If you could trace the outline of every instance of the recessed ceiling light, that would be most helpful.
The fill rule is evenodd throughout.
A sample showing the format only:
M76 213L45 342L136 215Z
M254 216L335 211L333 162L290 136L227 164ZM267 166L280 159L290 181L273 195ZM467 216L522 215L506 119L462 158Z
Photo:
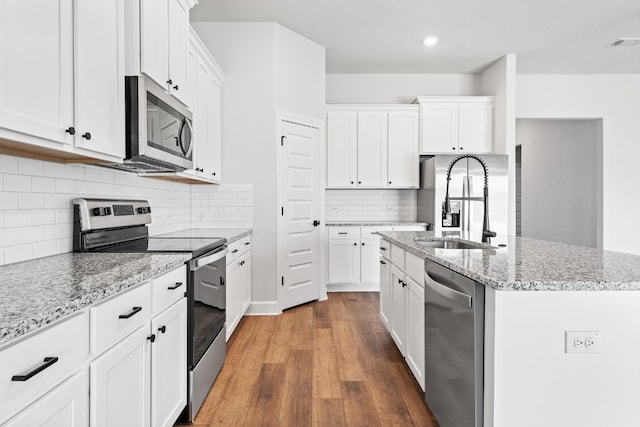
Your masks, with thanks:
M426 46L431 47L437 44L438 42L438 37L433 36L429 36L431 37L428 37L423 40L423 44Z

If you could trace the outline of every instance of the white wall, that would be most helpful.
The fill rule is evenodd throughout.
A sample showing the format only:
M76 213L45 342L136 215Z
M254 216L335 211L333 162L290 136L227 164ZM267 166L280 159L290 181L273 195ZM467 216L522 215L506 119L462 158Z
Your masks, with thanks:
M520 75L517 79L517 118L602 118L603 172L603 249L640 254L640 229L636 226L637 214L640 209L640 199L629 190L635 188L638 178L638 160L640 156L640 75Z
M599 164L603 160L599 157L598 142L599 120L545 120L519 119L517 123L517 139L522 155L521 172L522 176L521 189L522 236L597 248L599 232L598 211L601 204L601 195L598 191L598 183L602 177L598 176Z
M640 418L640 406L637 402L640 391L640 342L637 338L640 334L640 293L631 291L564 292L556 291L516 292L491 290L486 293L489 312L487 328L495 328L495 335L489 334L486 346L495 345L495 353L489 352L485 373L485 425L500 427L565 427L570 426L593 427L609 426L624 427L638 426ZM564 349L564 331L600 331L601 354L565 354Z
M277 110L300 116L323 120L325 80L324 67L324 48L274 23L240 23L194 22L193 27L222 68L225 74L223 89L223 140L222 153L224 182L231 184L252 184L254 193L254 214L252 243L253 265L254 276L252 282L252 298L255 302L275 304L277 300L277 255L275 250L277 239L277 181L276 160L278 139L277 130Z
M508 166L509 197L508 206L509 212L508 231L510 235L515 235L516 227L516 200L515 147L516 142L515 131L516 107L516 56L511 54L502 57L484 71L480 77L480 90L478 95L486 95L495 96L494 117L494 153L499 154L505 154L509 155Z
M357 103L402 103L407 104L413 102L417 96L426 95L477 95L479 88L479 76L474 74L327 74L326 81L326 104Z
M140 177L134 174L88 165L63 164L5 155L0 155L0 265L23 261L72 251L73 212L72 200L79 197L148 199L153 211L149 232L154 235L190 228L214 227L221 228L252 227L252 186L240 188L232 186L191 185ZM192 205L197 206L192 213Z

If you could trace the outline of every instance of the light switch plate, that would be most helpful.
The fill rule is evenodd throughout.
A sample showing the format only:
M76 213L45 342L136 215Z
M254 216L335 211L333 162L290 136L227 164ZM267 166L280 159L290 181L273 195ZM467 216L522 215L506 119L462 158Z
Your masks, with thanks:
M600 354L601 340L600 331L565 331L565 353L582 354Z

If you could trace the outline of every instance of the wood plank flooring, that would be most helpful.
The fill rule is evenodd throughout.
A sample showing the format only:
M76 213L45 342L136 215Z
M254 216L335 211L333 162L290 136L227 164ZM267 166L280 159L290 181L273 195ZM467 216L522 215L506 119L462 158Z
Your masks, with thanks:
M193 425L198 427L215 426L414 426L438 427L423 400L423 394L379 317L378 293L330 293L328 301L311 303L288 310L279 316L255 316L243 318L228 344L226 363L204 403Z

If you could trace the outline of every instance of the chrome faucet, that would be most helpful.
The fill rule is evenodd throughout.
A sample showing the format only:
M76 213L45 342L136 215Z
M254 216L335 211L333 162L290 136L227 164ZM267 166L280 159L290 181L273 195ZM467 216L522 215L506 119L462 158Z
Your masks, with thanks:
M491 237L496 237L496 233L489 230L488 203L488 169L484 160L477 156L472 154L465 154L459 156L452 161L448 167L446 180L447 180L445 199L443 207L443 217L449 214L451 210L449 196L449 185L451 178L451 172L454 165L459 161L466 158L475 159L481 164L484 172L484 182L483 201L484 211L483 218L482 237L481 241L484 243L491 243Z

